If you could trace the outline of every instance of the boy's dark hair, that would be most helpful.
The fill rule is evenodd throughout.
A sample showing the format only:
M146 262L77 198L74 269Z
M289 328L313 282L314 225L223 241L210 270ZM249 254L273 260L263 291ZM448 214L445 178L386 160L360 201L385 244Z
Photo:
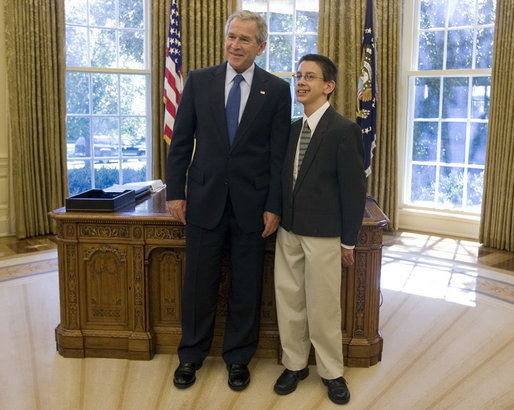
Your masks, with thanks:
M297 65L297 68L303 61L311 61L316 63L320 66L322 73L324 81L328 82L333 81L337 84L338 70L336 66L331 59L326 56L318 54L308 54L301 57ZM327 100L332 93L332 92L327 96Z

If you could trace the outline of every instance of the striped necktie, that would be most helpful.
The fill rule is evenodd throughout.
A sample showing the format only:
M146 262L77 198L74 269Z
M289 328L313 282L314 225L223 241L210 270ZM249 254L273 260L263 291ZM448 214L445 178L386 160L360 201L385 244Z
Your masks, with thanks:
M300 139L299 151L298 160L298 172L300 171L301 165L310 141L311 137L311 131L307 122L305 120L303 128L301 132Z

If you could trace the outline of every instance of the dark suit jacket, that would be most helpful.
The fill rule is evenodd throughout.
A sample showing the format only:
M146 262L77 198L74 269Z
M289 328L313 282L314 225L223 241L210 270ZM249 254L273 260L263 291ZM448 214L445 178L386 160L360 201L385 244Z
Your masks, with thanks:
M248 100L232 146L229 145L225 112L225 80L226 62L220 65L191 71L188 75L176 116L172 139L168 153L166 169L167 200L185 199L186 173L187 177L187 199L186 222L208 229L214 228L221 219L229 191L235 216L244 232L254 232L263 228L263 211L269 211L281 215L281 173L290 127L291 99L289 83L270 74L256 66Z
M366 197L366 186L363 162L364 154L360 127L338 113L330 106L320 120L313 134L299 171L296 183L293 190L293 171L296 148L302 125L302 119L292 125L283 173L283 210L281 226L285 229L299 235L319 237L341 237L341 243L348 245L356 245L362 221Z

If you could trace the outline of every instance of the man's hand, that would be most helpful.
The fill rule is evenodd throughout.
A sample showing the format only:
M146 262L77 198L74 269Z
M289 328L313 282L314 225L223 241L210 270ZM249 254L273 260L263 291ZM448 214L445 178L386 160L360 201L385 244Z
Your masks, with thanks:
M167 201L167 205L169 212L173 218L178 220L184 224L186 224L185 214L186 210L186 200L170 200L172 201Z
M341 248L341 262L343 266L348 267L346 266L351 266L354 262L354 249L349 249L342 247Z
M278 228L280 220L280 216L276 214L266 211L265 211L263 215L264 225L265 225L264 230L261 237L265 238L274 233Z

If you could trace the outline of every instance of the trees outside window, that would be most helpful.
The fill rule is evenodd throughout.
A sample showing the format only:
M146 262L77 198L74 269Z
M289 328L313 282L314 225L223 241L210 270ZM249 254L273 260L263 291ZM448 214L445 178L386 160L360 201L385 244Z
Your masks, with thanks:
M149 179L150 143L150 76L146 35L148 31L146 14L147 4L145 0L65 0L66 38L66 106L68 174L70 195L93 188L105 188L114 184L142 181Z
M405 19L405 23L413 26L403 28L408 35L404 49L407 57L404 74L407 91L406 97L405 160L402 201L404 206L455 211L463 213L479 214L481 206L491 84L491 73L496 5L495 0L415 0L411 9L413 20Z
M249 10L260 13L267 21L269 34L267 46L263 54L256 59L256 64L284 79L290 83L293 97L293 117L300 117L303 113L303 108L294 98L294 84L293 75L296 71L297 62L304 54L317 53L317 40L319 5L319 0L242 0L242 9Z

